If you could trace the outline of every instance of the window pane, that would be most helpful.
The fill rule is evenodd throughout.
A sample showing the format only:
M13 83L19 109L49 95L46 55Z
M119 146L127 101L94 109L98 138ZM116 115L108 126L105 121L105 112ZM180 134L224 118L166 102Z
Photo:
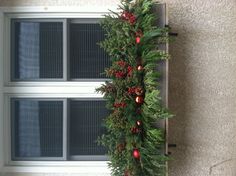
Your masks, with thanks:
M98 23L71 23L70 26L70 78L74 79L78 79L82 78L86 79L97 78L105 78L105 75L100 73L103 73L105 68L110 66L110 60L108 56L104 51L98 44L100 41L104 40L104 32L101 27Z
M11 51L12 55L12 64L13 68L12 75L12 79L25 80L32 80L43 78L63 78L63 26L62 22L36 22L22 21L18 21L12 20L12 47Z
M43 157L62 157L63 153L62 147L63 145L63 101L53 101L29 99L12 99L11 103L12 123L12 152L13 160L22 158Z
M105 128L102 126L102 122L104 118L108 115L108 111L105 107L105 101L99 100L94 101L90 100L84 101L74 100L70 102L70 155L103 155L107 152L106 151L104 147L98 145L96 141L98 137L99 136L105 132ZM95 159L91 157L91 160Z

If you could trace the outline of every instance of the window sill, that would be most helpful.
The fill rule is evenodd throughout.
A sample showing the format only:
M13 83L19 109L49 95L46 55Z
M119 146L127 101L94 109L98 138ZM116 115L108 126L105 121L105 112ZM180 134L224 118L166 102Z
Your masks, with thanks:
M54 173L62 174L60 173L73 174L80 174L80 176L86 175L87 176L91 175L102 176L109 176L110 174L110 170L109 170L107 162L97 161L86 162L86 161L78 161L72 162L74 161L62 162L30 162L26 161L28 162L21 162L17 165L13 165L15 163L11 163L12 165L10 166L5 166L2 168L2 172L5 173Z

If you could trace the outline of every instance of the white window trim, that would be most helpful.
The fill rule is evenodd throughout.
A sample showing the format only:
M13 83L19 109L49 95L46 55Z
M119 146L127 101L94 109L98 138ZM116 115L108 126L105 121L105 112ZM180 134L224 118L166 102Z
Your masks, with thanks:
M4 128L3 121L3 14L4 13L0 12L0 114L1 112L0 117L0 176L1 174L2 169L3 171L4 160L3 153L4 155L3 146L3 126Z
M109 13L108 9L100 6L92 7L73 7L53 6L47 7L40 6L36 7L0 7L0 173L14 172L19 173L19 172L42 173L74 173L88 175L104 175L102 176L110 175L110 170L106 161L29 161L15 162L9 161L9 152L5 152L10 149L10 137L8 132L4 129L9 125L9 121L4 119L4 117L8 117L9 114L7 114L9 106L3 102L15 93L15 88L12 86L20 86L17 90L17 95L30 97L37 93L37 96L41 97L45 96L50 98L61 97L79 97L77 98L86 97L102 97L102 95L94 92L94 88L99 86L104 82L65 82L67 83L59 82L48 82L45 89L39 81L37 84L27 83L10 83L8 78L10 68L9 59L10 48L9 35L9 27L10 17L19 18L29 17L32 18L101 18L105 14ZM112 10L116 9L116 6L108 8ZM49 96L45 93L50 94Z

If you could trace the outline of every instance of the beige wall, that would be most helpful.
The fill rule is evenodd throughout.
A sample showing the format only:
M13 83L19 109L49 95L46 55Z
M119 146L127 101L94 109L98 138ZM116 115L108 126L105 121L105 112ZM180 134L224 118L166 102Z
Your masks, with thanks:
M170 122L170 141L175 143L179 146L173 152L174 161L170 162L170 176L206 176L210 175L219 176L236 176L236 0L166 0L169 6L170 23L174 30L180 34L177 39L171 46L172 60L170 64L170 107L177 116Z
M171 109L177 116L170 121L170 142L179 145L176 149L171 149L173 159L169 165L169 176L236 176L236 0L165 0L169 7L169 17L171 26L174 31L179 33L178 38L171 45L172 60L170 62L170 96L169 100ZM0 0L0 5L13 6L22 5L67 5L102 4L108 6L119 1L115 0Z

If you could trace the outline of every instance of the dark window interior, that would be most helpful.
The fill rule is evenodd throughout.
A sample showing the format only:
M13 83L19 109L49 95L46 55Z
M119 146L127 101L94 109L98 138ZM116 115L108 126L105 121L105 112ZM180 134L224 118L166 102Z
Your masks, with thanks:
M104 32L101 27L98 23L71 23L70 26L70 78L73 79L92 79L105 78L105 74L100 74L104 72L104 68L109 67L110 63L111 64L110 60L108 56L104 51L98 44L100 41L104 40Z
M12 99L12 106L11 110L12 118L12 145L13 158L21 158L44 157L62 157L63 145L63 101L45 101L29 99Z
M101 146L98 146L97 141L96 143L97 138L105 132L105 128L102 126L102 122L104 118L108 115L108 111L105 107L105 101L100 100L93 101L87 100L85 101L74 100L70 101L70 155L104 155L106 152L105 148Z
M12 59L12 80L32 80L46 78L46 79L59 78L63 78L63 22L40 22L18 21L14 21L13 19L12 24Z

